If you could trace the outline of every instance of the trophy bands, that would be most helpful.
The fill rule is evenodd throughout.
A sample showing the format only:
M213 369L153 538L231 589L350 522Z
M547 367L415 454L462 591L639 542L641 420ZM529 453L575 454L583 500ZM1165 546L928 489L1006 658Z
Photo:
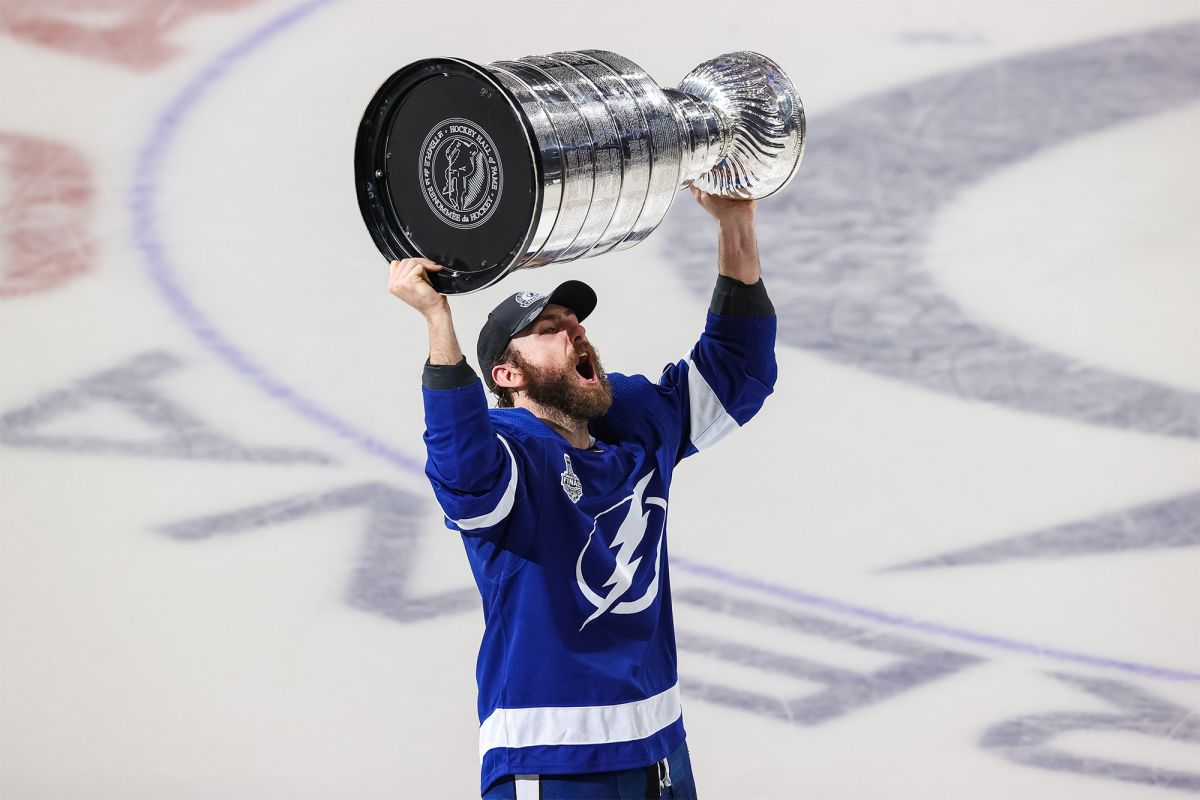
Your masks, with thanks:
M762 198L784 187L794 175L803 154L805 131L803 108L790 80L772 59L747 51L725 54L697 66L675 89L659 87L638 65L610 51L586 50L477 65L454 57L414 62L391 75L369 102L358 132L355 156L356 191L362 216L379 250L388 260L424 256L447 267L429 278L442 294L473 292L491 285L516 269L589 257L630 247L647 237L662 221L678 190L694 184L707 193L740 198Z

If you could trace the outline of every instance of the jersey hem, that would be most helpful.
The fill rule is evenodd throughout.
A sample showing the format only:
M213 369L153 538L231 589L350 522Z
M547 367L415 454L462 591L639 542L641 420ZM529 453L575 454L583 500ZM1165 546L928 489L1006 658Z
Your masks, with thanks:
M545 775L573 775L597 773L616 772L650 766L666 757L684 742L686 736L681 715L677 720L645 739L596 745L561 745L553 748L575 750L604 748L621 750L642 746L642 753L608 757L592 755L588 757L565 760L514 757L510 754L495 756L495 763L481 775L481 795L486 793L496 782L507 776L532 774ZM495 748L490 754L507 748ZM526 751L533 748L520 748Z

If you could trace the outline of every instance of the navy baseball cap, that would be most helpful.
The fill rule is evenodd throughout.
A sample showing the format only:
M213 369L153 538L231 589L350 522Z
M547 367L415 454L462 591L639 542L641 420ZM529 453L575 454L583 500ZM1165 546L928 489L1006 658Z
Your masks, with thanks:
M496 388L490 374L492 367L500 361L512 337L537 319L547 305L556 304L570 309L579 321L583 321L594 309L597 303L597 297L593 289L583 282L571 280L561 284L548 295L530 291L517 292L504 300L491 311L479 335L477 346L478 361L484 382L492 391Z

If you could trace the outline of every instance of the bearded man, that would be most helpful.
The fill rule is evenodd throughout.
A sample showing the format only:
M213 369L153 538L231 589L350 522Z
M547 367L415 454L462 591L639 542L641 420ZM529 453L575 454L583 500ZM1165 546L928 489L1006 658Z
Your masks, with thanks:
M460 532L483 603L485 627L477 664L482 796L486 798L696 798L680 705L665 526L669 488L676 465L751 419L771 392L776 378L774 310L762 284L754 228L755 201L722 199L692 189L697 201L718 223L718 275L704 332L687 358L665 368L657 380L606 372L582 325L598 302L588 285L568 280L548 295L518 291L496 306L479 334L477 354L484 381L497 398L497 408L490 410L478 378L461 353L446 297L433 290L426 274L442 267L423 258L392 262L390 291L426 317L431 351L423 375L428 476L450 529Z

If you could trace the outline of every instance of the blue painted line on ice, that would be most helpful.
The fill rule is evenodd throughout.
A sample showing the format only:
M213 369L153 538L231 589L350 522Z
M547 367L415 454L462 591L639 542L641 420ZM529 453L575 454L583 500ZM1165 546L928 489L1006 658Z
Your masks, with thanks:
M135 242L145 257L151 277L169 306L203 345L245 379L299 415L352 444L407 470L423 472L423 462L372 436L299 394L259 365L219 330L187 294L177 277L178 271L162 241L158 226L157 201L159 176L166 156L187 117L203 97L241 61L274 37L290 28L333 0L312 0L278 16L232 45L204 67L169 103L157 119L149 136L139 152L130 200Z
M304 397L261 367L219 330L187 294L177 277L177 270L162 241L158 226L157 204L159 175L177 132L201 99L243 59L317 10L337 0L310 0L265 23L216 56L165 105L139 152L129 201L135 243L145 257L150 276L168 306L205 347L243 378L297 414L367 452L411 472L423 474L423 461L375 438ZM793 602L933 635L959 639L981 645L1165 679L1191 681L1200 680L1200 674L1174 669L1104 658L1021 642L874 610L749 578L676 556L672 559L674 568Z
M1150 677L1182 681L1200 681L1200 673L1140 663L1112 659L1035 644L908 617L865 607L740 575L677 556L672 556L671 567L796 603L891 626L990 647L1042 657L1128 672Z

